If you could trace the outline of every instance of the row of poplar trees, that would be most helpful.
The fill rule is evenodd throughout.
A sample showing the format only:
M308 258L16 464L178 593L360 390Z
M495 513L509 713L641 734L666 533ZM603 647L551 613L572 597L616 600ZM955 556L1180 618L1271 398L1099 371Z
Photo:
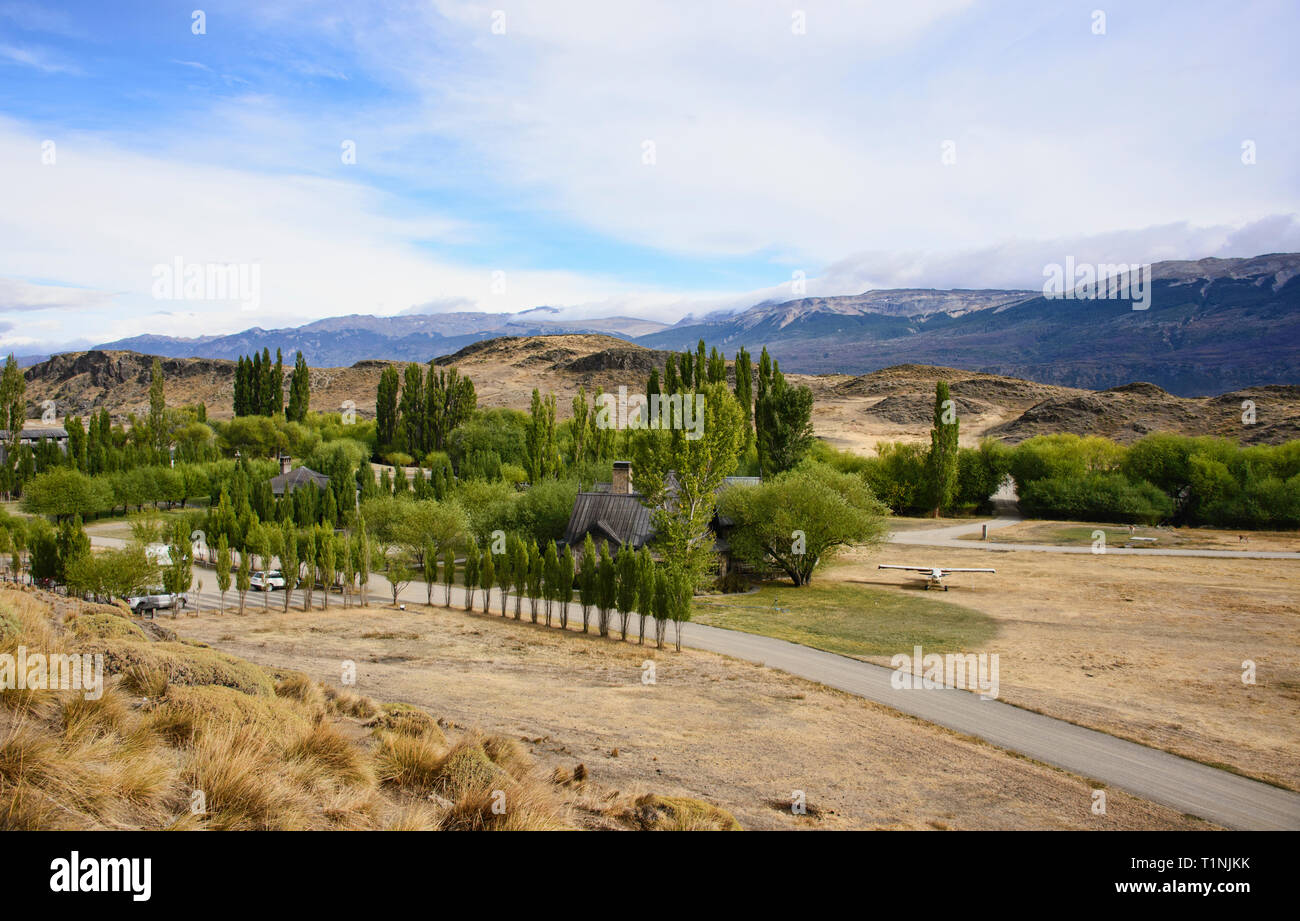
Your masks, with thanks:
M691 587L686 579L673 577L668 568L655 563L647 547L637 552L624 545L612 556L603 542L598 550L590 535L586 537L580 558L576 562L568 547L558 552L554 543L547 542L544 553L535 542L511 535L495 547L480 549L472 545L465 554L460 573L465 591L465 610L473 610L478 604L485 613L492 610L492 592L495 587L501 616L509 617L513 593L513 618L522 619L525 598L531 622L567 629L575 592L585 634L594 626L601 637L609 637L616 616L621 639L631 640L634 615L638 645L645 644L648 621L653 621L655 646L663 649L668 622L675 623L675 648L680 651L680 625L690 617ZM458 567L455 548L446 548L441 555L441 574L437 549L430 546L422 556L428 603L432 604L435 585L442 582L444 605L450 605Z

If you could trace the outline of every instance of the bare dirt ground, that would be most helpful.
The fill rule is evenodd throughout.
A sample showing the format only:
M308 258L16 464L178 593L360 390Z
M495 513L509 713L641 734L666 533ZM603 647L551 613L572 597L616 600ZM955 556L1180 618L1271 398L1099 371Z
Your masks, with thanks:
M991 615L1000 629L984 651L999 653L1002 700L1295 789L1300 789L1300 566L1291 561L1085 555L895 547L886 553L853 553L823 578L920 592L921 584L904 573L877 570L878 562L997 568L996 575L951 576L952 590L944 598ZM1256 663L1256 685L1243 684L1243 661Z
M448 720L518 737L547 766L586 766L594 783L625 792L651 788L663 794L701 796L732 811L746 828L1061 828L1137 829L1210 827L1166 808L1111 790L1105 817L1090 813L1092 786L1085 780L904 716L874 704L773 670L701 652L670 653L528 624L493 616L409 604L406 612L375 606L359 609L183 618L173 624L181 633L261 664L301 669L314 678L338 684L343 659L356 661L358 693L417 704ZM795 817L789 808L795 790L805 791L809 815ZM655 684L641 682L645 660L656 662Z

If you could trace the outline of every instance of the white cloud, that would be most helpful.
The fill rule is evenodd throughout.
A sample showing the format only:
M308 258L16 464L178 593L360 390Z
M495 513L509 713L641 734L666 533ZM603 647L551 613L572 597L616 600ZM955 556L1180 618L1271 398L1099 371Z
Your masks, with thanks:
M13 282L0 291L15 309L38 310L69 306L68 298L82 297L80 317L65 335L90 334L106 340L142 331L178 335L286 325L330 315L353 313L391 314L446 296L487 311L513 311L543 303L579 303L627 289L615 280L556 271L487 270L456 265L430 256L419 243L455 236L462 225L452 217L426 214L396 219L392 201L364 185L307 176L258 174L169 161L121 150L88 135L57 137L55 165L41 164L41 138L18 125L0 119L0 171L8 178L6 207L0 211L0 276L31 279L56 278L100 292L93 296ZM244 312L239 304L152 300L153 268L179 259L189 264L230 263L260 266L260 311Z

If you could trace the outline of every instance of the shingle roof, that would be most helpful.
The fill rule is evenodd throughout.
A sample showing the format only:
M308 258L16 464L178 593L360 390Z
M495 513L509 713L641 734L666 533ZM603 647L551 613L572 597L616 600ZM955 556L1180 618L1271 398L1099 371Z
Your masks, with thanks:
M311 470L302 465L287 473L271 478L270 483L273 494L278 495L287 495L300 486L310 483L323 490L330 486L330 477Z
M587 533L612 541L619 546L627 544L636 549L643 547L653 534L650 512L642 503L642 496L638 494L620 494L582 492L577 495L575 505L563 538L569 546L580 546Z

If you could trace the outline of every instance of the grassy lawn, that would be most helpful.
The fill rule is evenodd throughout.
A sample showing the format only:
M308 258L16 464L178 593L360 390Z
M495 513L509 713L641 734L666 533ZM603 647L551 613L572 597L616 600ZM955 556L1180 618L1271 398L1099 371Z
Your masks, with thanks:
M764 635L836 653L857 657L886 656L909 651L917 644L934 653L977 650L997 633L996 623L985 614L920 593L817 580L802 588L767 582L757 593L695 599L693 621L709 625ZM773 608L774 600L782 610Z
M187 503L185 508L161 509L157 510L147 509L143 512L131 511L127 516L117 515L106 516L84 523L87 533L99 537L118 538L128 540L132 538L131 522L145 518L154 518L165 528L170 526L174 520L181 519L195 511L203 511L207 505L206 500L200 500L197 504L192 500Z

